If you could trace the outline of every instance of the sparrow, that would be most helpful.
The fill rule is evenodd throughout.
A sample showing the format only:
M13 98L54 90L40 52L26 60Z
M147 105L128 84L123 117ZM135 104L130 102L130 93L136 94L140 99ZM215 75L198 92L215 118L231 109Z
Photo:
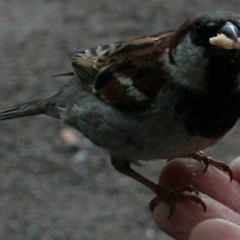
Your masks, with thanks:
M164 201L170 208L169 219L174 211L174 202L180 199L188 199L201 205L206 212L205 204L198 195L198 190L191 186L185 186L181 189L168 189L147 179L132 168L132 164L137 164L141 161L164 159L173 159L179 157L191 157L205 163L206 167L210 164L229 173L232 179L231 171L226 163L220 162L203 155L200 151L218 143L234 125L240 117L240 23L240 14L226 11L214 11L201 14L184 22L178 29L164 32L127 41L118 42L89 49L78 49L71 55L72 72L54 76L74 76L71 80L52 96L14 106L0 111L0 120L4 120L38 114L45 114L61 120L81 132L94 143L107 151L110 155L112 164L116 170L138 181L154 192L157 196L150 204L152 210L158 199Z

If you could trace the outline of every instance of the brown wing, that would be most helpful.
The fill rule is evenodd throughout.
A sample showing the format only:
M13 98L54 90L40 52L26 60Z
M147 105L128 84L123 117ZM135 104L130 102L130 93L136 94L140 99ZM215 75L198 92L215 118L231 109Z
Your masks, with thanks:
M118 107L125 108L133 107L153 99L156 95L160 88L162 83L161 70L159 59L162 50L161 45L163 41L171 32L150 36L124 42L120 42L113 44L101 46L87 50L79 50L74 53L71 59L73 68L75 73L84 84L96 94L105 101Z
M71 60L72 65L75 73L83 83L84 83L86 87L90 88L92 91L97 76L99 72L102 68L103 67L107 65L106 60L105 58L111 54L111 53L116 51L121 45L121 43L117 43L113 44L105 45L89 49L79 49L75 51L72 55Z

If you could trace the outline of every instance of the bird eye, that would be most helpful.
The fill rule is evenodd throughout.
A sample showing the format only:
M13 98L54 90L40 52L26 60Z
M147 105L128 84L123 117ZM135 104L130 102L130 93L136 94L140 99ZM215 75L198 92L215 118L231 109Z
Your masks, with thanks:
M218 29L214 23L210 22L207 24L201 24L201 23L196 25L195 27L195 31L192 32L192 39L195 44L202 46L209 46L209 38L217 35Z

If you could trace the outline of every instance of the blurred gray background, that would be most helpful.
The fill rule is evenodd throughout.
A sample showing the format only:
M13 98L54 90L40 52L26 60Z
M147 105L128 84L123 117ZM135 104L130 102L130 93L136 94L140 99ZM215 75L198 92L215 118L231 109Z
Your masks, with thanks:
M171 239L156 228L147 204L153 197L152 193L137 183L118 173L111 167L108 156L101 150L93 145L79 134L58 121L44 116L38 116L29 118L0 122L0 239L17 240L57 240L102 239L107 240L124 239L128 240ZM239 0L176 1L146 0L119 1L113 0L39 0L35 1L23 0L15 1L1 0L0 9L0 108L49 95L53 93L69 79L52 79L51 75L71 70L69 59L71 52L77 48L85 48L111 42L139 37L145 35L176 28L184 21L195 14L208 10L239 10ZM238 126L216 147L209 150L211 155L222 160L230 161L240 154L238 139L239 135ZM160 171L165 161L148 163L139 170L153 180L157 180Z

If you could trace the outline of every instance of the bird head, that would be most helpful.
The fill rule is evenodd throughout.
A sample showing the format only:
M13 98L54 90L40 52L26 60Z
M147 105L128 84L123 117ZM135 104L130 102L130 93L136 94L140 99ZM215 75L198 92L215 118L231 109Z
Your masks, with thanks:
M235 13L231 12L219 11L215 11L217 12L205 13L195 18L189 26L190 34L191 41L197 46L203 47L207 53L218 58L223 58L223 59L232 61L239 57L240 49L240 14Z

